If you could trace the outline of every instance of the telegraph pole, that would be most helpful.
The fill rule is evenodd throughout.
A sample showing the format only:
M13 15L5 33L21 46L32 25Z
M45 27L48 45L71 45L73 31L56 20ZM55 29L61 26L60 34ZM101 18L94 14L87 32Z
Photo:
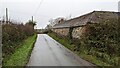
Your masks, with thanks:
M6 7L6 23L8 23L8 9Z
M33 22L33 15L32 17L32 24Z
M34 24L33 19L33 15L32 18L32 25L34 30L34 25L33 22Z

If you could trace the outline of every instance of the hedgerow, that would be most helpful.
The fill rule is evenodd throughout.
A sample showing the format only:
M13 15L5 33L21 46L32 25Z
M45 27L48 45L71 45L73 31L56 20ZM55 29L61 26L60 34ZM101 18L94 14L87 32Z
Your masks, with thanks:
M11 55L15 50L15 49L19 47L21 45L19 45L22 41L30 36L34 35L34 31L35 33L34 28L34 26L29 22L31 21L27 22L24 26L24 24L19 24L11 23L7 24L6 22L6 24L2 24L2 45L3 43L2 50L3 58L5 58L7 56Z

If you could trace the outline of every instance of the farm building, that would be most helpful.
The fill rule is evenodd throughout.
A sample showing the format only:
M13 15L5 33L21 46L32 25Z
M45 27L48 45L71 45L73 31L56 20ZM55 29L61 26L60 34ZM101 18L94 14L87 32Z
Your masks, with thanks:
M119 12L115 12L103 11L95 11L91 12L87 14L81 16L68 20L63 23L60 23L53 26L51 30L59 35L64 36L71 35L71 38L78 38L78 39L83 35L85 35L83 34L89 31L88 27L87 29L87 24L96 24L97 23L109 21L110 19L115 18L118 20L118 16L120 16L120 13Z

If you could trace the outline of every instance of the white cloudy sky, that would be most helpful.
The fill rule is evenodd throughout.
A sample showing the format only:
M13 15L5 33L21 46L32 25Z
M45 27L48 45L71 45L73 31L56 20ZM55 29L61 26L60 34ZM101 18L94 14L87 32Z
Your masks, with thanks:
M29 20L30 18L31 20L31 16L34 16L34 20L38 21L37 22L37 26L35 27L39 28L43 28L49 23L48 21L52 18L63 17L67 17L71 15L72 17L73 18L87 13L91 12L95 10L99 11L103 10L101 11L116 11L117 13L118 9L118 1L120 0L0 0L0 17L3 17L5 14L5 8L8 8L9 12L9 17L12 19L19 21L25 22Z

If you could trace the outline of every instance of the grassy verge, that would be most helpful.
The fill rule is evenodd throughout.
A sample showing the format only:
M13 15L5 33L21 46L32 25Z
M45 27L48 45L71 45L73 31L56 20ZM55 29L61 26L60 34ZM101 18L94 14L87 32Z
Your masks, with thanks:
M53 33L48 33L49 37L50 36L57 41L62 44L69 49L78 55L82 58L96 65L97 66L111 66L111 65L105 62L104 62L100 59L93 55L88 54L87 51L88 50L82 49L79 51L74 51L75 45L74 44L70 44L70 42L65 39L60 38L58 37ZM81 51L81 52L80 53L80 51ZM106 56L106 58L107 58L107 57Z
M58 37L54 34L52 33L48 33L49 37L50 36L57 41L69 49L72 50L73 46L69 46L71 45L69 41L65 39L63 41L63 39Z
M6 59L8 59L4 61L3 66L3 67L6 66L25 66L29 59L29 57L31 53L32 49L36 39L37 35L36 34L30 37L25 40L23 40L25 41L21 43L21 47L20 47L17 49L15 51L11 56L4 58Z

